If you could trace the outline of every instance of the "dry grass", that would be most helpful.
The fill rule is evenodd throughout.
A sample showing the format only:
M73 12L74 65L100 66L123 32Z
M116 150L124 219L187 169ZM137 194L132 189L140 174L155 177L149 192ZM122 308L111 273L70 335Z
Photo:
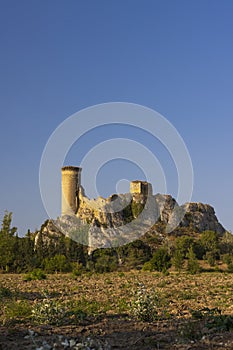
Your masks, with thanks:
M225 273L204 273L197 275L192 275L172 273L166 277L162 274L139 271L132 271L123 273L118 272L99 275L82 275L75 279L69 275L49 275L46 280L24 281L24 275L0 275L0 320L1 324L0 349L33 349L28 339L24 338L29 327L35 329L38 333L38 340L44 338L49 339L58 334L67 335L81 339L89 335L107 340L113 349L233 349L233 335L224 325L227 315L233 316L233 275ZM149 292L155 292L158 297L158 316L157 321L150 323L133 320L131 303L135 297L139 282L143 283ZM67 310L59 324L51 325L37 325L31 317L31 309L43 299L45 289L52 299ZM206 308L214 326L208 328L206 314L199 311ZM220 311L222 316L217 316Z

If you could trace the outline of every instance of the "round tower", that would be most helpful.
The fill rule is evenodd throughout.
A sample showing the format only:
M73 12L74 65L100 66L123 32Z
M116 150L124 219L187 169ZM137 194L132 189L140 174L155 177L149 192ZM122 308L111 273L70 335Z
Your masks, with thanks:
M62 207L61 214L63 215L67 215L76 214L78 210L78 196L79 188L81 184L81 170L83 170L79 167L69 166L65 166L61 169L62 177Z

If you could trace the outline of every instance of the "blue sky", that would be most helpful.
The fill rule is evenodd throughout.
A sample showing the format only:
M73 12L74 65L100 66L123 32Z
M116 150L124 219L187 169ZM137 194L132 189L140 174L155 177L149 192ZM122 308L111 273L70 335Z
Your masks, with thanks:
M232 165L233 93L233 28L232 23L233 1L199 0L193 1L175 0L123 0L101 0L97 1L83 0L39 0L1 0L0 23L0 102L1 133L0 142L1 176L0 189L0 215L6 209L13 212L14 222L21 234L39 227L47 217L40 197L39 180L39 164L44 147L53 130L69 116L82 109L95 104L114 101L130 102L146 106L159 112L174 125L185 141L193 162L195 182L192 200L212 204L222 224L228 229L233 230L232 212L233 206ZM125 177L125 170L116 176L116 169L125 168L122 160L119 166L109 163L100 171L99 186L100 194L107 195L112 191L112 179ZM111 135L111 131L96 130L90 140L73 146L66 160L74 163L80 161L80 154L84 154L89 144L98 143L101 132ZM173 195L172 164L167 171L169 192ZM128 130L114 129L114 135L127 137ZM137 139L143 142L143 135L138 135ZM133 166L128 174L133 175ZM160 157L164 153L158 149ZM145 145L149 141L144 137Z

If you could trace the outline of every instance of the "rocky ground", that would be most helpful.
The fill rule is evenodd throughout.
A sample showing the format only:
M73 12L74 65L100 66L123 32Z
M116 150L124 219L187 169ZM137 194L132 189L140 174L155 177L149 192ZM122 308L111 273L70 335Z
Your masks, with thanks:
M49 275L46 280L25 281L23 275L0 275L0 320L1 324L0 333L0 349L8 350L51 349L171 349L233 349L233 275L220 272L204 273L193 276L185 274L170 273L167 277L161 274L137 271L131 272L120 272L98 275L86 275L75 277L68 275ZM135 318L135 303L138 299L138 290L142 287L147 290L147 295L155 297L156 317L148 322ZM37 312L32 318L33 310Z

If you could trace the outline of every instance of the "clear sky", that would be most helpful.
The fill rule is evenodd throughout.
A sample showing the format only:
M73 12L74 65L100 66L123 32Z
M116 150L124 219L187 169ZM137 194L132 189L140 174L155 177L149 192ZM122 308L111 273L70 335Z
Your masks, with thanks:
M233 2L229 0L144 0L84 0L20 0L0 0L0 116L1 126L0 149L1 171L0 194L0 215L6 209L13 212L14 223L22 234L39 227L47 217L40 195L39 182L39 164L44 147L53 130L70 115L88 106L111 101L133 102L156 110L168 119L182 136L189 150L193 164L195 181L192 200L212 204L222 224L228 229L233 230L233 175L233 164L232 160L233 144ZM100 194L107 195L114 191L112 182L126 177L123 159L119 165L110 162L100 171L99 188ZM88 141L73 146L67 160L74 165L86 151ZM101 135L111 134L112 130L98 130L89 137L93 145L103 139ZM120 128L114 130L114 135L127 137L127 131ZM135 138L143 143L143 134ZM173 194L172 183L168 185L169 192ZM168 178L172 182L172 174L167 174ZM124 172L115 176L118 169ZM133 175L133 167L127 173ZM145 146L149 140L144 136ZM153 184L155 193L157 184Z

